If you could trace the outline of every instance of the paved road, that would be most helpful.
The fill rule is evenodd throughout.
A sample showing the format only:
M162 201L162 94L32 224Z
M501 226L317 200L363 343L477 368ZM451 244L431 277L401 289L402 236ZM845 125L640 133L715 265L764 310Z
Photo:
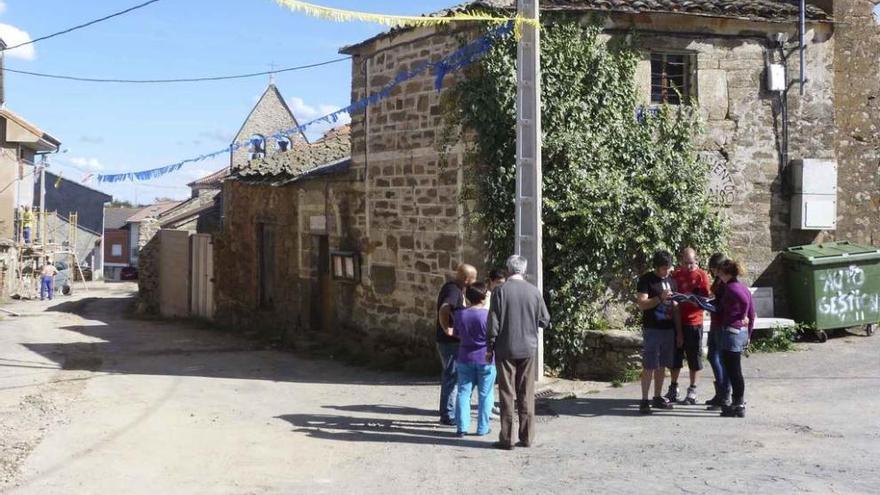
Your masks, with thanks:
M232 335L165 322L132 321L123 318L133 285L96 285L90 295L101 299L65 299L51 303L19 302L11 307L31 315L0 320L0 489L15 494L68 494L433 493L877 493L880 486L880 337L849 336L802 346L798 353L753 356L746 361L750 408L744 420L721 418L698 407L686 407L644 418L635 413L636 385L595 391L582 387L578 398L543 401L536 448L504 452L489 449L490 438L455 439L452 429L436 425L433 411L437 387L428 380L393 374L381 374L257 347Z

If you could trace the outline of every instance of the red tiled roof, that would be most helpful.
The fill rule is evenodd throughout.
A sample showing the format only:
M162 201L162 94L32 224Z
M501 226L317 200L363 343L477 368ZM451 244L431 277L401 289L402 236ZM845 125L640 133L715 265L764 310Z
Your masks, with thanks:
M191 188L195 187L220 188L222 181L230 175L230 167L224 167L224 168L206 176L198 179L186 185Z

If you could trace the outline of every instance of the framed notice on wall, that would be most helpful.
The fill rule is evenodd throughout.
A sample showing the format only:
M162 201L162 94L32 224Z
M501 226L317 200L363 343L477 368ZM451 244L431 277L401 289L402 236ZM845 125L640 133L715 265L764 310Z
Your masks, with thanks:
M343 281L358 282L360 273L359 256L356 252L350 252L336 251L330 253L331 271L333 279Z

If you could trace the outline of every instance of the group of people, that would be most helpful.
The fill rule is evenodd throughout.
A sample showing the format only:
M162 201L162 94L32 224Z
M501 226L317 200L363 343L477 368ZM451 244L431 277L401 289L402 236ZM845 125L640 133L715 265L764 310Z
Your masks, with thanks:
M514 446L529 447L534 443L534 385L537 375L537 356L539 328L547 328L551 320L541 292L524 279L528 263L522 256L514 255L507 259L505 271L498 269L491 271L485 283L477 281L477 270L471 265L459 265L455 278L441 288L437 305L437 346L443 367L441 385L439 414L441 423L456 427L458 435L462 437L470 433L471 413L471 394L477 388L478 402L476 435L484 436L491 433L490 424L494 403L494 387L497 378L500 398L500 439L493 446L510 451ZM513 444L514 399L518 418L518 442Z
M702 342L704 309L710 309L711 323L708 339L708 357L715 379L715 396L705 402L710 410L721 410L721 417L745 417L745 384L742 371L741 358L743 351L747 348L754 328L755 312L750 290L737 279L744 273L739 263L719 253L712 255L708 266L715 279L710 282L708 274L700 268L696 251L688 246L681 253L679 266L673 270L673 256L667 251L657 251L652 258L653 269L638 280L636 301L642 313L643 351L643 367L641 379L642 398L639 409L642 414L651 414L654 409L671 409L680 398L678 380L686 358L689 370L689 386L683 400L687 404L696 404L698 375L702 367ZM666 368L670 369L671 383L665 396L661 396ZM652 380L654 384L654 397L648 399Z
M494 447L509 450L515 446L528 447L534 443L534 397L539 329L549 327L550 317L541 292L524 278L528 262L519 255L507 259L506 270L492 270L484 283L477 281L477 270L471 265L459 265L454 278L441 288L437 303L436 341L442 367L439 414L441 423L456 427L458 436L470 434L472 393L476 388L478 397L476 436L491 434L490 422L494 412L494 387L497 379L500 398L500 435ZM750 292L737 278L744 273L740 265L722 254L714 254L708 262L714 281L700 268L696 250L689 247L681 251L679 267L673 268L673 255L666 251L657 251L652 258L653 270L638 278L636 303L642 312L643 345L640 413L651 414L654 409L672 409L678 400L696 405L699 372L702 368L702 342L704 310L710 310L711 318L708 347L708 359L715 377L715 396L705 402L711 410L720 410L723 417L745 417L745 387L740 356L748 346L755 322L755 311ZM678 380L685 361L689 369L689 386L684 397L680 397ZM666 395L662 395L666 369L670 370L672 381ZM518 443L513 443L514 411L518 417ZM652 380L655 394L649 399Z

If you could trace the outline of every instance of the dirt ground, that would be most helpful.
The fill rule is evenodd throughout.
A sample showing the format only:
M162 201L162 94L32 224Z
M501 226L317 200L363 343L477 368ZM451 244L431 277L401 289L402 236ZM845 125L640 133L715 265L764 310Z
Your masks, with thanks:
M536 447L506 452L489 449L494 437L455 438L454 429L436 424L437 386L430 378L374 372L264 348L235 336L180 323L127 320L123 315L136 287L130 284L94 284L90 292L42 303L20 301L5 307L23 313L0 321L0 491L18 494L45 494L484 493L878 493L880 482L880 337L843 336L822 344L799 344L797 353L753 355L746 360L748 415L746 419L725 419L694 405L641 418L636 411L637 383L614 389L601 384L562 382L548 384L557 395L540 401ZM711 387L708 378L701 388L704 396Z

